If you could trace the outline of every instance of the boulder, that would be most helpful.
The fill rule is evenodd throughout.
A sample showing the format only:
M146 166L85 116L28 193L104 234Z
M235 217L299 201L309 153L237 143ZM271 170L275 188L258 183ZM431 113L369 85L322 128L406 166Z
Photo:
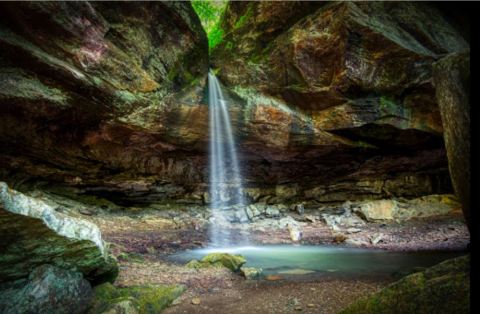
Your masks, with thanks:
M263 271L262 268L246 267L242 267L241 266L240 271L245 278L249 280L258 279Z
M292 241L296 242L300 241L302 237L302 233L301 229L297 228L299 227L295 225L288 225L288 229L290 237Z
M0 312L12 314L33 313L45 314L50 313L66 313L81 314L85 313L94 295L93 291L88 281L84 279L82 274L78 272L63 269L50 265L46 264L36 268L31 272L25 285L20 288L11 287L7 289L0 291Z
M303 215L305 210L304 205L305 204L301 203L299 204L295 204L291 205L290 210L294 211L300 215Z
M226 253L211 253L203 257L200 261L196 260L189 261L186 266L190 268L199 269L199 268L218 267L225 267L235 272L239 271L241 266L246 263L246 259L240 255L234 255Z
M377 200L360 203L352 207L353 211L369 222L394 220L403 221L414 218L425 217L448 214L449 213L460 208L461 206L453 195L447 195L430 195L412 199L410 200Z
M278 208L273 206L267 206L265 212L266 217L272 218L281 216L280 215L280 212Z
M239 255L234 255L226 253L210 253L201 259L202 264L203 263L214 264L220 264L229 269L233 271L238 271L242 265L246 263L246 259L243 256Z
M433 69L433 77L436 88L436 95L440 110L444 131L445 144L449 165L450 174L454 189L463 206L463 212L468 225L470 226L470 180L471 176L470 171L470 51L450 54L434 64Z
M373 314L382 313L470 313L470 256L464 256L443 262L424 271L418 272L408 276L390 285L378 292L372 295L361 299L355 302L339 313Z
M368 221L385 220L392 220L395 214L398 210L397 202L394 200L380 200L376 201L367 202L362 204L357 208L355 208L355 212L359 213L364 219Z
M0 182L0 236L2 240L0 244L0 282L11 281L27 277L33 270L43 264L49 264L66 269L79 270L86 278L94 283L100 283L106 281L114 281L118 272L117 264L108 253L97 226L90 222L69 216L56 210L42 201L25 195L9 188L6 183Z

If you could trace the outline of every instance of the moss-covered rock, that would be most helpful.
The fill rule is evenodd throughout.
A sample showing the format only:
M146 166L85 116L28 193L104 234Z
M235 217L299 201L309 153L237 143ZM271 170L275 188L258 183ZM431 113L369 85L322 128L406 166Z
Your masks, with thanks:
M169 305L184 292L185 286L167 286L161 285L135 286L122 288L116 287L109 283L106 283L95 287L95 300L89 313L94 314L107 312L110 313L121 313L121 310L127 309L133 313L146 314L154 314L159 313Z
M210 253L201 259L202 264L203 263L208 263L213 265L218 263L229 269L233 271L238 271L242 265L246 263L246 259L243 256L239 255L234 255L226 253Z
M359 300L340 313L371 314L380 313L384 314L395 313L470 313L470 256L468 255L443 262L424 271L412 274L394 283L375 294L360 300Z
M196 260L193 260L186 264L186 267L196 269L214 267L225 267L235 272L239 271L241 266L246 263L246 259L240 255L234 255L226 253L211 253L203 257L200 261Z
M118 267L116 262L109 254L98 227L90 222L69 216L57 211L53 207L42 201L25 195L8 187L4 182L0 182L0 236L3 240L0 244L0 282L11 281L27 277L34 269L43 264L51 264L61 268L80 271L89 280L95 284L107 281L114 281L118 273Z

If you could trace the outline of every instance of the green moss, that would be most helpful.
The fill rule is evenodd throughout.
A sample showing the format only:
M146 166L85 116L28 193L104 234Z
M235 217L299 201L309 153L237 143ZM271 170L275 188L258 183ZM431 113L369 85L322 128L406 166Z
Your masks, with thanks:
M139 286L135 287L123 288L121 291L123 297L131 297L135 298L138 302L139 308L139 313L145 313L152 314L161 312L164 309L183 293L186 289L182 286Z
M203 263L207 263L212 265L216 265L220 264L228 268L233 271L238 271L242 265L246 263L246 259L243 256L239 255L234 255L226 253L211 253L202 258L201 262Z
M97 299L102 300L108 300L113 299L119 297L118 289L110 283L106 283L101 285L100 285L95 288L95 294Z
M208 34L209 48L210 51L216 47L223 39L224 33L223 29L218 25Z
M242 27L248 19L250 19L253 15L253 5L254 4L250 3L247 9L246 13L239 17L235 24L234 25L234 29L237 29Z
M215 262L211 263L209 262L205 262L199 261L194 259L186 264L185 266L188 268L194 269L213 268L221 268L226 267L220 262Z
M154 314L159 313L169 305L185 291L185 286L165 286L161 285L143 286L136 286L124 288L118 288L109 283L108 283L95 287L95 294L96 298L90 311L91 314L104 312L113 307L114 305L124 301L130 301L140 314Z
M246 263L246 259L240 255L234 255L226 253L211 253L202 258L201 261L195 260L195 259L186 264L186 267L195 269L208 268L220 268L225 267L235 272L240 270L241 266Z
M398 107L394 99L385 96L381 96L380 99L380 109L390 112L395 111L396 108Z
M144 260L143 256L140 254L123 252L118 255L118 259L130 262L143 262Z
M469 296L470 260L469 256L463 256L458 258L446 261L424 271L412 274L389 286L378 293L366 298L360 300L356 302L341 313L413 313L469 313Z

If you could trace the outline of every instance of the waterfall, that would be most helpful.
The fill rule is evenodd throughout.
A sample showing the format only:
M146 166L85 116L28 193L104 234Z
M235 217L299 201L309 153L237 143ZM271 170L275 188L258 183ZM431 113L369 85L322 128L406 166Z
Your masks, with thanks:
M215 75L211 71L208 75L209 107L210 145L210 204L212 212L212 217L210 227L210 240L212 246L230 246L234 241L230 228L227 228L228 220L225 214L224 210L232 207L239 211L244 211L245 201L243 195L243 190L242 181L236 147L231 125L229 112L227 108L228 102L225 97L219 82ZM235 237L237 242L242 237Z

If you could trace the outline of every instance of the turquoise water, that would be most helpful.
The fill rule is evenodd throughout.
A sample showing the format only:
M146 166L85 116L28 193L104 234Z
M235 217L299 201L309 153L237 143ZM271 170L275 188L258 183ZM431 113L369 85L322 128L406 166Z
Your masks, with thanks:
M200 259L211 252L224 252L243 255L247 260L246 266L262 268L264 275L273 274L279 274L287 276L309 276L321 274L380 275L390 275L402 272L408 272L421 267L429 267L447 259L462 255L460 252L394 252L379 250L318 246L270 245L256 246L211 249L207 248L185 251L170 256L171 260L178 262L185 263L193 259Z

